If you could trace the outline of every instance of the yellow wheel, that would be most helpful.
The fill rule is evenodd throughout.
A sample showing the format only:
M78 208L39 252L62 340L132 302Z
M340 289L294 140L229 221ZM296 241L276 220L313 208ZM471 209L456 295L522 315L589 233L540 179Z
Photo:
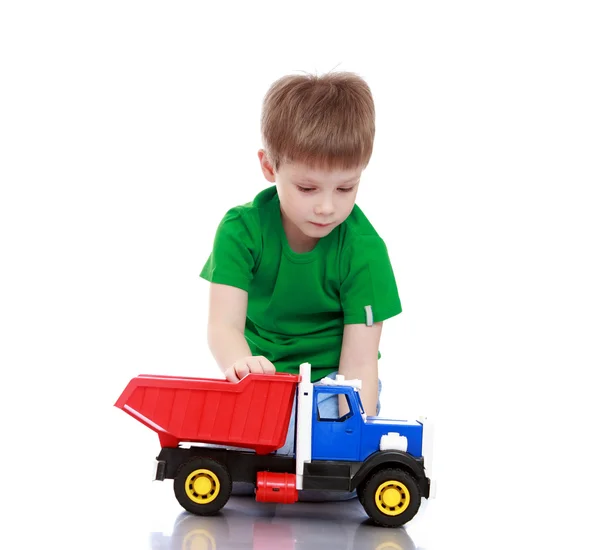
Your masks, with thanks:
M375 497L376 505L383 514L390 516L396 516L404 512L410 504L410 493L404 484L395 480L389 480L382 483L377 489Z
M174 491L177 499L186 510L197 515L212 515L222 508L230 497L232 486L231 478L226 468L218 462L207 458L197 458L183 465L174 480Z
M198 504L208 504L216 499L220 491L220 484L217 476L211 470L205 469L198 469L190 473L187 477L185 484L185 490L189 499Z
M361 502L365 510L374 522L380 525L388 527L398 527L410 521L417 512L420 506L421 496L417 482L411 474L400 469L390 469L376 471L364 484L360 489Z

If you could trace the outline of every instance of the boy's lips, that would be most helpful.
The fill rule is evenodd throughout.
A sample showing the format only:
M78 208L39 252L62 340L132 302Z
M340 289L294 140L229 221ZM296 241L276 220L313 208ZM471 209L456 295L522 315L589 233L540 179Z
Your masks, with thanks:
M312 224L319 227L327 227L333 225L333 222L325 223L325 224L313 222L309 222Z

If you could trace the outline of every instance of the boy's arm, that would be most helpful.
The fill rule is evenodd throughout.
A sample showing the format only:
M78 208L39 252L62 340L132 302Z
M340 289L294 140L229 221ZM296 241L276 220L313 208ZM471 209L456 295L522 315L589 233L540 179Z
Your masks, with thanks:
M348 324L344 326L343 340L340 359L339 371L347 380L358 379L362 380L362 388L360 394L366 414L373 417L377 414L378 392L378 353L383 321L369 326L365 324ZM340 404L340 416L346 413L348 409L345 399Z
M224 372L239 358L252 355L244 335L248 296L247 292L241 289L227 285L211 283L209 295L208 340L208 345L220 368Z
M208 345L218 365L228 380L233 381L240 379L250 372L256 372L275 373L275 367L263 357L253 357L244 335L248 298L248 293L236 287L221 284L211 283L209 298Z

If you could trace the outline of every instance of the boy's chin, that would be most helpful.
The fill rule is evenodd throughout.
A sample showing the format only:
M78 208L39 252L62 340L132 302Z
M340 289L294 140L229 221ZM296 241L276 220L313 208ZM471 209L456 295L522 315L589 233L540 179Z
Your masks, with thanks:
M308 222L303 229L303 233L308 237L319 238L328 235L334 228L336 224L332 224L324 227L312 224L313 223Z

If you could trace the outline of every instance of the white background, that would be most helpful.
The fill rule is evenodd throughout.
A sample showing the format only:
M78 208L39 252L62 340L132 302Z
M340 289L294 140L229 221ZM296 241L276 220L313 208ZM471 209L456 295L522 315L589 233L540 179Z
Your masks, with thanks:
M421 548L559 547L592 540L583 535L598 515L598 383L591 381L599 365L599 286L600 19L594 2L222 2L5 2L0 9L0 335L3 501L11 510L4 537L32 549L31 530L41 531L45 542L59 536L64 547L94 544L102 532L116 542L135 535L135 514L145 502L164 499L145 487L157 443L154 434L111 406L131 377L141 373L219 376L206 345L207 285L198 275L210 251L216 225L227 208L249 200L267 184L258 169L259 121L262 97L273 80L291 72L356 71L370 83L378 110L375 152L362 181L358 201L388 244L405 312L385 324L382 345L383 415L428 415L436 423L435 471L439 493L408 533Z

